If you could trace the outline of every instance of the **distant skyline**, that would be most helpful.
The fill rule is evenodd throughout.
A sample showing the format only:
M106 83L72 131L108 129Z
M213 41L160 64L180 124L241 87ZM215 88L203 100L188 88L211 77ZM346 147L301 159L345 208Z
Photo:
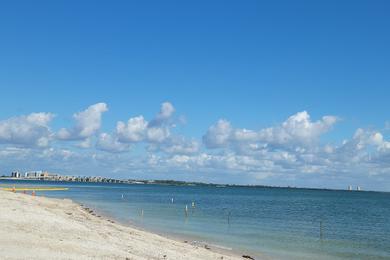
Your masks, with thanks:
M46 170L68 175L99 175L116 178L168 179L222 183L329 188L343 188L360 186L364 189L390 191L390 81L389 77L390 65L390 4L386 1L279 1L275 2L243 1L141 1L33 1L0 3L0 172L5 175L15 170Z

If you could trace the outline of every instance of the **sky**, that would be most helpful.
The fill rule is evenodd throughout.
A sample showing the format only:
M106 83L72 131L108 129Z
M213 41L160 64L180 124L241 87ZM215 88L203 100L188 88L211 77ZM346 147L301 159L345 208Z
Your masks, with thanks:
M8 174L12 171L43 170L62 174L88 176L97 175L116 178L165 179L224 183L344 189L350 185L368 190L390 191L390 48L390 3L386 1L216 1L1 1L0 7L0 174Z

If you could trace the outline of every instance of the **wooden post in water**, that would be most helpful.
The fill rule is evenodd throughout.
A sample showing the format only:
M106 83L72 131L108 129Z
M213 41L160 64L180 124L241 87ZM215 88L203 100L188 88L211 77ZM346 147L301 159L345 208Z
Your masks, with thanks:
M192 216L194 214L195 210L195 203L193 200L192 205L192 211L191 209Z

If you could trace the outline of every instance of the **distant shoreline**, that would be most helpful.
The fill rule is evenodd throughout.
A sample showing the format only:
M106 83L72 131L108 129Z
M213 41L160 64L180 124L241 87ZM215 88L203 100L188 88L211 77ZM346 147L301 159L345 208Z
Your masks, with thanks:
M61 180L57 180L37 178L18 178L1 176L0 180L19 181L36 181L51 182L74 183L107 183L126 184L137 185L135 184L148 185L161 185L184 186L206 186L219 188L232 187L255 188L276 189L307 190L330 191L335 191L358 192L370 192L389 193L386 191L364 190L355 190L357 189L350 190L346 189L326 188L301 187L289 186L276 186L262 185L228 184L209 183L197 182L178 181L172 180L133 180L131 179L127 180L107 179L113 181L77 181Z

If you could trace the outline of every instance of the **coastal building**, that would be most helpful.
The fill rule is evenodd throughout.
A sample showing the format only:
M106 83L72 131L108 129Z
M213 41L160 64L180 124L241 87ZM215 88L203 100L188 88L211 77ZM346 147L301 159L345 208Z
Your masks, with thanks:
M44 172L42 172L39 177L40 180L58 180L59 175L58 174L50 173L46 171Z
M47 172L48 171L29 171L27 172L26 172L24 177L28 179L32 179L47 180L58 180L58 179L60 175Z
M11 175L12 178L20 178L21 176L20 172L16 171L14 172L12 172Z
M39 178L42 173L42 171L29 171L25 172L25 178L33 179L35 178Z

